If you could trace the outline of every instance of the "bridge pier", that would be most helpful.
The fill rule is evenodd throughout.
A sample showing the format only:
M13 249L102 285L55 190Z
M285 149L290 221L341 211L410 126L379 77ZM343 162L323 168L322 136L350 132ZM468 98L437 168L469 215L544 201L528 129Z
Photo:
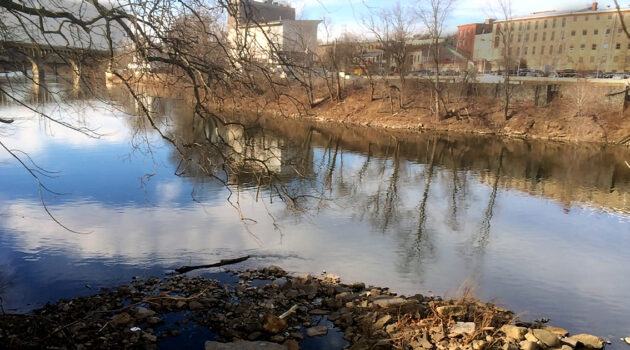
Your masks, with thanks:
M73 76L73 89L79 89L82 75L82 68L80 62L78 62L72 59L67 59L67 60L70 64L72 68Z
M25 56L31 64L31 69L33 77L32 78L35 86L45 85L45 72L43 63L39 57L35 57Z

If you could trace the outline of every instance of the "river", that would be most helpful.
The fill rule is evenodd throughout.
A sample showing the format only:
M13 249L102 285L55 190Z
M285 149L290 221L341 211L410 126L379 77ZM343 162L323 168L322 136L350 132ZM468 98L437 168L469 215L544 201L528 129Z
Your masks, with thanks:
M328 272L340 275L345 282L360 281L389 288L402 294L426 293L451 297L470 287L481 300L493 301L520 314L524 320L548 317L553 325L567 328L573 333L590 332L611 340L613 350L625 347L618 339L630 335L630 171L623 162L630 159L629 148L588 144L560 144L479 136L397 132L275 118L225 117L239 122L228 126L196 119L182 101L147 97L143 101L165 136L155 133L145 119L134 115L142 108L119 91L111 91L107 98L89 99L80 96L58 103L64 88L50 82L51 95L16 94L21 100L37 104L39 110L100 136L92 137L56 124L4 96L0 100L0 116L14 118L16 123L0 126L0 140L35 171L45 186L55 192L41 192L47 208L59 224L46 214L35 179L4 150L0 154L0 296L5 312L25 312L53 300L98 292L99 288L127 283L134 277L161 276L179 266L203 264L249 254L254 257L238 267L260 267L273 263L295 274Z

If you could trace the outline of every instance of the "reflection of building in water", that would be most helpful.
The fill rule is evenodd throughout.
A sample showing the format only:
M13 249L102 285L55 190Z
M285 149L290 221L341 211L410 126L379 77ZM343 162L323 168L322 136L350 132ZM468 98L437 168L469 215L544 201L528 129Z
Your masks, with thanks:
M312 169L312 149L301 152L300 148L295 146L289 146L285 139L274 135L261 129L248 130L239 124L218 125L214 123L205 123L205 137L214 145L224 145L224 154L232 163L228 168L234 170L243 168L255 171L269 172L282 177L297 177L298 165L307 164ZM305 169L301 166L300 173ZM304 159L305 153L308 159Z

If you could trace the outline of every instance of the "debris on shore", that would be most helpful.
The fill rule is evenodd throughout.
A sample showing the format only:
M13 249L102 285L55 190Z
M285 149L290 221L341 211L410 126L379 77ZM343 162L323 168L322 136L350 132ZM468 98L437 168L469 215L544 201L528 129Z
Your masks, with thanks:
M526 323L518 321L513 313L503 308L469 298L450 300L419 295L407 297L399 296L385 288L367 287L362 283L342 284L336 275L291 277L279 267L271 266L263 269L234 272L239 281L230 284L204 278L179 275L163 279L153 277L143 281L138 279L128 285L87 297L79 297L46 305L27 315L0 315L0 342L10 349L62 349L157 348L166 338L177 339L179 332L178 326L188 322L212 331L212 339L203 339L206 349L297 349L310 339L325 339L333 329L342 332L345 344L330 345L325 348L374 349L501 350L588 349L603 349L606 341L593 335L581 334L570 336L568 331L540 323ZM172 325L165 325L167 318L182 312L185 318Z

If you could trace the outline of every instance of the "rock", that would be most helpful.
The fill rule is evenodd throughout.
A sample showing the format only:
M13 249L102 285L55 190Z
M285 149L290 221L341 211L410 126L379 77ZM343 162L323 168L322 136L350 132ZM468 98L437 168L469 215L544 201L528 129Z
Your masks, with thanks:
M519 343L520 347L521 350L539 350L540 347L539 346L536 342L528 341L530 340L526 340Z
M291 340L287 340L284 344L287 350L299 350L300 348L299 343L296 341L292 339Z
M142 335L143 338L149 342L153 343L157 342L157 336L154 335L150 333L146 332L145 331Z
M509 343L505 343L502 348L502 350L519 350L519 347L513 344Z
M162 319L158 318L160 317L152 316L147 319L147 323L150 325L156 325L162 323Z
M251 341L255 340L261 337L262 335L262 333L260 332L253 332L249 334L247 338Z
M286 328L287 324L286 320L280 318L272 314L268 314L264 317L263 324L263 329L266 331L271 334L276 334L280 332Z
M604 340L596 336L587 334L578 334L564 339L576 340L575 341L582 343L585 347L593 349L602 349L604 346Z
M557 347L553 349L555 350L573 350L573 347L570 346L565 344L560 347Z
M111 319L110 324L114 326L125 325L131 322L132 321L132 317L127 313L124 312L116 315Z
M207 341L205 344L205 350L288 350L285 346L279 344L268 342L259 341L257 342L242 341L231 343L222 343L211 341Z
M565 344L572 347L573 348L577 347L578 342L576 339L568 338L564 337L566 338L561 338L560 340L562 344Z
M136 318L141 319L145 319L149 317L154 316L156 313L153 311L143 307L139 307L136 311Z
M624 337L626 338L622 339L626 344L630 345L630 337Z
M185 302L180 300L180 302L179 300L176 304L176 308L181 309L187 304Z
M374 328L376 329L380 329L384 327L392 318L390 315L385 315L377 320L374 324Z
M484 350L487 348L488 344L486 341L482 340L474 340L472 343L472 348L475 350Z
M449 337L455 337L459 335L468 335L474 333L475 329L475 323L473 322L457 322L454 326L449 329Z
M546 326L542 328L553 333L557 336L561 338L561 337L565 337L569 335L569 332L565 329L557 327L550 326Z
M271 337L270 340L275 343L281 343L285 341L285 337L279 334L278 334Z
M508 338L514 339L518 341L521 341L525 339L525 335L527 332L527 328L510 325L504 325L501 329L502 332L505 333Z
M560 340L555 334L548 330L542 329L535 329L533 330L532 331L533 335L547 347L555 347L560 346Z
M405 303L406 300L402 298L398 297L381 297L379 298L374 300L373 303L378 306L384 308L399 305Z
M445 306L440 306L436 308L437 313L441 316L444 317L459 317L464 316L467 312L467 307L463 305L447 305Z
M203 309L203 305L200 302L196 301L192 301L190 302L189 302L188 306L190 310L194 311Z
M530 330L529 332L525 334L525 338L528 342L529 341L537 343L539 342L539 339L533 335L533 334Z
M325 326L317 326L309 328L306 330L306 334L310 337L322 336L327 334L328 332L328 328Z

